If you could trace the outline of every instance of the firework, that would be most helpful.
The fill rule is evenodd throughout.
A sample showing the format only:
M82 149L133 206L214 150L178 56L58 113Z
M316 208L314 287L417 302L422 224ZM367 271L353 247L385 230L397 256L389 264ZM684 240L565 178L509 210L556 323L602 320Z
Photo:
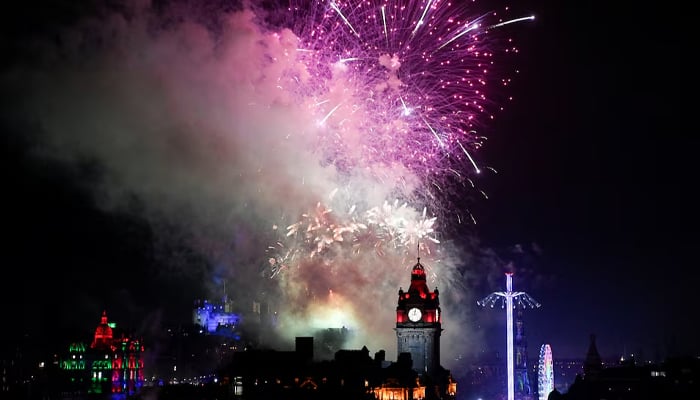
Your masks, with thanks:
M489 33L497 28L523 19L504 20L497 12L473 14L473 4L438 0L406 1L321 1L290 7L289 27L298 38L294 56L305 68L300 71L289 71L279 84L305 103L317 122L318 150L325 161L344 171L367 170L375 178L381 181L396 177L387 175L386 170L399 170L399 181L405 183L415 176L420 179L420 188L406 183L402 195L419 194L423 200L434 197L427 191L444 190L480 171L474 155L485 139L476 132L500 107L488 94L504 94L495 85L506 86L510 81L495 64L501 54L518 52L508 39Z
M408 207L406 203L399 206L397 199L393 205L387 202L380 207L374 207L359 215L354 215L355 207L344 218L319 202L312 212L302 214L302 219L288 226L286 236L291 246L278 242L276 246L269 246L269 250L278 255L269 259L274 276L286 264L301 257L311 258L329 252L346 244L352 247L354 253L371 248L381 256L387 251L403 252L407 254L412 251L423 249L425 253L430 254L430 244L440 244L439 240L431 235L434 231L433 227L436 217L427 217L425 207L421 215L416 216L414 210Z
M479 155L489 120L499 111L510 81L507 58L518 51L507 37L507 8L491 12L472 2L435 0L397 1L307 1L287 0L256 2L254 6L227 3L218 8L209 2L126 2L123 7L109 8L43 41L48 50L43 57L30 57L33 66L4 74L17 97L18 113L45 132L46 156L65 161L95 163L103 173L100 185L91 185L102 208L145 216L160 241L182 243L216 267L216 273L235 281L240 305L263 296L272 303L284 335L307 335L309 325L327 311L348 317L342 323L365 333L356 343L390 350L395 337L379 321L393 321L395 294L418 256L428 272L428 280L445 291L443 308L455 326L464 315L464 269L476 261L450 240L453 226L472 219L465 202L480 193L475 176L486 169ZM184 271L194 268L186 257L175 259L167 245L161 255ZM465 326L444 332L457 343L472 339Z
M377 185L388 186L396 200L385 200L383 205L369 205L364 202L362 188L348 184L345 193L354 193L332 204L321 203L288 225L285 248L303 247L307 257L315 257L341 243L359 250L367 240L380 253L388 249L414 249L418 242L439 243L434 230L437 218L456 216L460 223L468 213L448 200L453 189L473 184L472 175L482 172L475 154L486 138L476 132L501 108L495 100L510 80L497 65L500 56L518 51L508 38L490 33L506 25L532 17L505 20L497 11L474 13L475 3L434 0L412 1L371 0L367 1L320 1L298 2L279 9L265 10L266 21L286 21L281 25L270 22L274 37L288 44L286 55L295 61L279 75L279 88L307 110L315 126L309 128L315 153L323 165L334 166L350 183L359 175ZM424 211L408 213L405 209L422 207ZM426 217L426 207L430 208L432 217ZM335 208L352 212L334 212Z

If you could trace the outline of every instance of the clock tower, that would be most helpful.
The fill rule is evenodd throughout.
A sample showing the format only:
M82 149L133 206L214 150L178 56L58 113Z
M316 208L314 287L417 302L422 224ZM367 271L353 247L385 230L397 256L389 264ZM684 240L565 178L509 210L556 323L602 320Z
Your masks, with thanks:
M410 353L415 371L422 376L426 375L434 377L440 369L440 357L441 311L439 305L439 293L437 287L432 293L427 286L425 270L419 259L411 271L411 282L407 292L400 288L398 294L398 303L396 313L397 355L403 353Z

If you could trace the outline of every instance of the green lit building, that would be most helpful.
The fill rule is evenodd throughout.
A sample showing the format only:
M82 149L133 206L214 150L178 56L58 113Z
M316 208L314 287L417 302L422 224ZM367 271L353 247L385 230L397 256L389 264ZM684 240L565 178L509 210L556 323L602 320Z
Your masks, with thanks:
M143 371L143 343L139 340L123 335L119 338L113 337L114 323L109 323L105 312L103 312L100 323L96 329L92 343L88 346L80 342L72 343L69 347L68 355L60 360L60 368L64 373L65 389L70 391L91 394L120 393L131 395L139 393L143 385L144 380Z

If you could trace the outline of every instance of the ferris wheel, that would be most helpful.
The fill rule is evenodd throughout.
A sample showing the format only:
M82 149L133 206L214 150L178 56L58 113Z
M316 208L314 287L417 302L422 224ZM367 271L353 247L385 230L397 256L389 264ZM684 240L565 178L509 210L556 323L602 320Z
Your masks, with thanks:
M548 396L554 389L554 383L553 364L551 348L549 344L543 344L540 350L538 370L538 386L539 400L547 400Z

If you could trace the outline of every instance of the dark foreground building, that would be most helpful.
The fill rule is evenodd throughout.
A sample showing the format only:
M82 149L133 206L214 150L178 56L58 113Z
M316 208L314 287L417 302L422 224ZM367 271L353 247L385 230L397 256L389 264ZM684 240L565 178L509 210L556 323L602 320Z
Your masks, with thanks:
M338 350L332 360L314 361L313 337L297 337L295 351L254 350L235 353L232 362L221 371L222 386L228 387L228 394L245 399L282 399L419 400L428 399L451 400L456 398L456 384L450 372L440 365L440 343L442 315L439 305L439 291L429 291L424 268L419 259L411 270L411 280L408 290L399 289L396 313L397 361L386 363L384 350L380 350L371 357L366 346L359 350Z
M665 362L658 364L648 364L636 365L633 359L624 361L618 365L605 367L602 363L595 344L595 336L591 335L590 345L583 367L584 373L577 375L575 382L571 385L566 393L555 391L548 396L548 400L673 400L695 400L700 399L700 357L690 357L668 358Z

